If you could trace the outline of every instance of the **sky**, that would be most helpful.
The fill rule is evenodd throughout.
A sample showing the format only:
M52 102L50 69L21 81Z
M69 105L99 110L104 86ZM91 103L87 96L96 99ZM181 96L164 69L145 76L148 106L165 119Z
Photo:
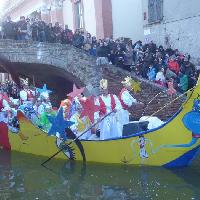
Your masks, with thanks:
M4 11L7 0L0 0L0 16L4 15L3 14L3 10Z

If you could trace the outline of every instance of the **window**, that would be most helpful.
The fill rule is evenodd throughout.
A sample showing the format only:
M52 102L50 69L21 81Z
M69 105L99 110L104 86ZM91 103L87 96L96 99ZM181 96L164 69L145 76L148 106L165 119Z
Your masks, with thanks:
M162 21L163 17L163 0L148 0L148 22L150 23L154 23Z
M83 11L83 6L81 1L76 1L75 4L75 13L76 27L77 29L81 29L84 28L84 19L83 14L84 16Z

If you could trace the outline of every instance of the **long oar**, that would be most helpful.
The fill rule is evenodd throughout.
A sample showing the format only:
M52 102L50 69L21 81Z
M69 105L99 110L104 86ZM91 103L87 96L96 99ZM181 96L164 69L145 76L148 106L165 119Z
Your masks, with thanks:
M65 149L66 145L70 145L71 144L82 136L94 127L99 123L105 119L107 117L113 113L115 111L112 111L110 112L98 121L91 126L85 131L80 135L67 144L62 148L54 154L41 164L42 165L46 164L48 162L57 155Z
M152 101L158 96L162 93L162 91L160 92L149 101L144 109L142 113L142 117L143 116L146 110Z

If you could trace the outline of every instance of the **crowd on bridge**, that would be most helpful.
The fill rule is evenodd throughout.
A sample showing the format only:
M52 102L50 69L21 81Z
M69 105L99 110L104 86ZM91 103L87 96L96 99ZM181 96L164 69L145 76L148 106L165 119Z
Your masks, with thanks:
M111 64L133 72L138 76L147 79L164 87L168 87L168 95L173 96L177 91L184 92L193 87L196 83L199 72L198 70L191 61L190 55L184 55L177 49L168 48L164 50L163 46L158 46L151 41L149 44L143 44L140 40L133 44L132 40L125 38L121 38L114 40L112 37L98 40L95 36L92 37L90 33L87 33L83 30L76 30L74 34L67 26L63 29L57 21L53 27L52 23L47 24L43 21L37 18L31 19L22 16L18 22L13 22L9 16L7 19L2 25L1 37L6 39L27 40L31 40L40 42L44 42L68 44L74 45L75 47L80 48L87 52L91 55L97 57L96 61L97 65L107 65Z

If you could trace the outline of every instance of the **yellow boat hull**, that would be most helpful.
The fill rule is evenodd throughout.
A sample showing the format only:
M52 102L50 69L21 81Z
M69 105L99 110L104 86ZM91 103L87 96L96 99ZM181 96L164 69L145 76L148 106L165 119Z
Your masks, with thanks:
M143 133L135 134L126 138L117 139L102 141L80 141L80 145L74 142L69 146L69 155L67 156L62 152L58 154L55 158L61 159L65 159L69 158L74 160L81 161L85 159L86 162L94 162L115 164L142 165L160 166L173 167L189 165L198 153L200 146L200 139L196 139L195 143L185 147L176 146L176 145L189 144L193 140L191 132L187 129L185 127L182 121L184 115L192 110L193 102L200 90L200 86L197 86L190 96L190 97L179 112L167 123L158 129ZM9 138L12 150L42 156L49 157L59 150L58 146L56 144L56 137L48 135L36 127L21 113L19 114L20 128L20 133L18 134L9 133ZM142 145L139 138L142 134L145 137ZM69 143L70 139L66 142Z

